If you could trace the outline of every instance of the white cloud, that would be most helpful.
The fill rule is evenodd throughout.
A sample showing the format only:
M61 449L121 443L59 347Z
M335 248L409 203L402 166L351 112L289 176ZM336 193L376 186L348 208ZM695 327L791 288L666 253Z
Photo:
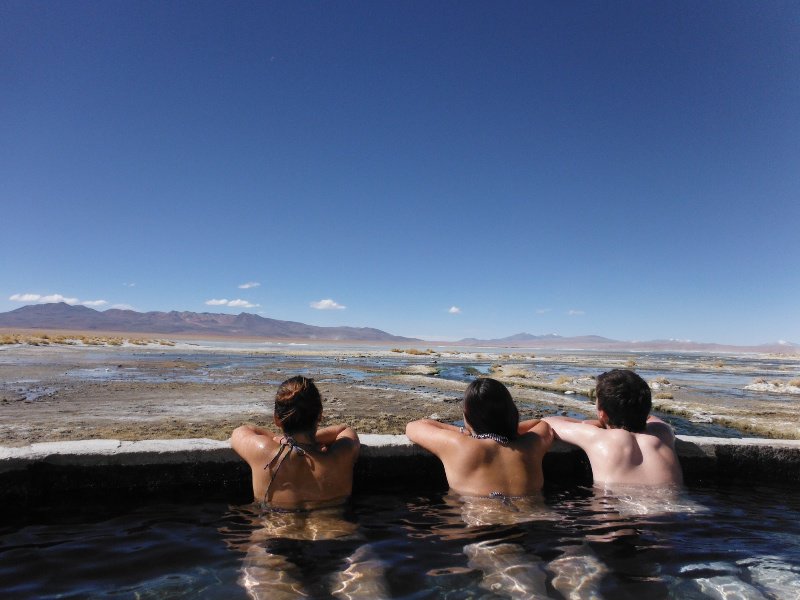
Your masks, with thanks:
M135 287L136 285L136 283L130 282L132 283L128 283L124 282L122 285L126 287Z
M79 304L89 307L102 306L107 304L107 301L103 300L93 300L91 301L84 301Z
M38 294L33 294L27 293L25 294L15 294L9 297L9 300L19 302L37 302L42 297Z
M249 289L253 288L258 287L261 285L259 282L247 282L238 286L241 289Z
M110 307L114 309L125 310L135 310L133 306L126 304L115 304Z
M237 300L232 300L228 302L227 306L231 307L244 308L254 308L260 306L259 304L254 304L242 299L235 299Z
M581 310L578 310L572 309L567 312L567 315L572 316L580 316L585 315L585 311Z
M210 299L205 302L206 305L214 306L218 306L227 305L228 301L227 299Z
M551 311L551 309L549 308L541 308L536 310L536 314L545 314Z
M36 294L27 293L25 294L15 294L9 297L9 300L20 302L52 303L62 302L73 305L79 303L78 298L65 297L60 294L54 294L43 296Z
M310 307L320 310L343 310L347 307L339 304L331 299L324 299L319 301L310 303Z
M452 314L459 314L461 313L461 309L459 307L455 306L451 306L448 310L449 313Z
M254 304L242 299L229 300L227 299L210 299L205 302L206 305L215 306L226 306L236 308L252 308L260 306L259 304Z

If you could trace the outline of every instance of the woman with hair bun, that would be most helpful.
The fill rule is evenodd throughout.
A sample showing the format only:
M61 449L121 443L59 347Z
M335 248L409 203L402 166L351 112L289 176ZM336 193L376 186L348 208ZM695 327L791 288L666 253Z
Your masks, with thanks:
M283 382L278 389L275 400L274 423L282 431L282 435L251 425L243 425L234 430L231 439L232 448L251 466L254 497L266 506L282 509L310 509L341 504L351 495L354 463L358 458L360 443L354 430L343 424L317 429L323 412L320 394L312 379L301 376L295 376Z

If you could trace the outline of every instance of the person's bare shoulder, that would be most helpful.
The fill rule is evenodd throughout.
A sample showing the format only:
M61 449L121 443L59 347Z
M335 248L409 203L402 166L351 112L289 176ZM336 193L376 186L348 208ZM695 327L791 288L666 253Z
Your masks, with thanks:
M328 453L350 463L355 463L360 453L360 441L355 432L347 428L354 435L348 435L346 430L343 435L338 436L335 441L330 444L327 448Z
M231 436L231 446L238 455L251 465L262 462L264 458L277 444L272 433L249 425L242 425L234 430Z
M654 416L649 416L646 425L645 432L657 438L664 443L674 447L675 435L671 426L658 418Z
M531 420L520 422L518 429L520 436L524 439L529 440L534 447L540 447L546 452L552 444L555 438L555 434L553 429L547 421L542 419Z

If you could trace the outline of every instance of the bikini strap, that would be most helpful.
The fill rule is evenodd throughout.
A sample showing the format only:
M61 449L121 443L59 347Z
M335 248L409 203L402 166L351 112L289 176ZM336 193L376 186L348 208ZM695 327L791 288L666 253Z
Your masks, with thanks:
M269 499L269 494L273 483L282 465L293 449L300 455L305 457L308 453L290 436L285 436L281 438L279 449L275 455L267 465L265 465L264 470L269 470L270 474L270 479L264 497L263 503L266 504ZM273 465L275 468L273 472Z

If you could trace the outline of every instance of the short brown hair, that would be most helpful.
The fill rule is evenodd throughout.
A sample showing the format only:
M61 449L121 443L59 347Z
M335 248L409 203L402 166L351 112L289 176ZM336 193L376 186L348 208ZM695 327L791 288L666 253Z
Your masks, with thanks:
M320 393L312 379L301 376L296 376L286 380L280 385L276 394L274 412L283 431L288 434L299 432L314 432L322 411L322 403Z
M633 432L640 432L646 429L646 421L652 406L651 391L646 381L631 370L615 369L602 374L597 377L596 393L598 407L607 413L609 422L613 427L620 428Z

